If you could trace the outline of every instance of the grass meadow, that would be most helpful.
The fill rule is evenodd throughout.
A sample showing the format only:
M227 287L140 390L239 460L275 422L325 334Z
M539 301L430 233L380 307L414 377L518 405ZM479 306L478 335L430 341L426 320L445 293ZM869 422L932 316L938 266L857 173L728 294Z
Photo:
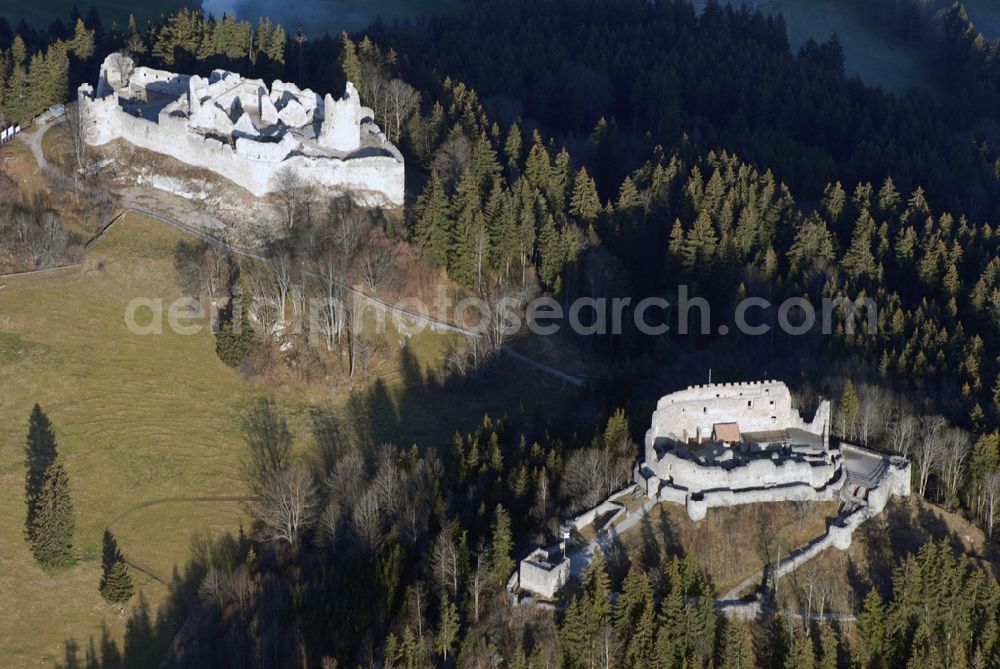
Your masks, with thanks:
M460 394L427 381L427 369L437 367L454 342L451 336L429 333L413 336L403 350L389 332L390 360L377 370L379 377L368 392L354 393L343 387L293 382L274 388L247 381L216 358L213 337L207 328L197 335L136 336L126 330L125 305L136 296L162 297L166 305L180 294L171 259L182 232L131 212L89 251L81 269L0 279L0 510L0 653L5 667L53 666L62 656L64 641L75 640L82 648L105 627L112 639L122 640L127 612L103 602L98 593L101 540L105 526L112 527L128 559L164 579L185 565L195 533L235 531L246 520L241 502L203 498L241 497L245 490L239 475L243 444L238 420L244 408L259 394L274 395L285 411L301 452L310 449L309 414L316 405L330 408L351 428L375 441L392 440L399 444L444 442L457 429L474 425L486 412L493 416L528 411L536 401L559 396L559 387L543 381L524 384L525 367L503 362L489 388ZM77 523L75 541L78 563L64 572L47 573L34 565L23 537L24 443L29 412L38 401L53 422L61 455L68 468ZM132 570L136 584L153 608L166 597L166 588L148 575Z

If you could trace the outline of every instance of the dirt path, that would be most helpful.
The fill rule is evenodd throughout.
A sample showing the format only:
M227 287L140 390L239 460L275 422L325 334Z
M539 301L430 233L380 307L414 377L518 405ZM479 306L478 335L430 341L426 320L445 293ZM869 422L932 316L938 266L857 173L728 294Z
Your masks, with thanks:
M152 188L128 187L119 192L124 210L105 225L98 234L87 243L85 249L89 249L94 244L119 220L130 210L148 216L233 254L267 263L266 257L250 249L235 245L222 238L227 228L222 221L198 209L185 199ZM387 310L395 317L439 331L477 337L480 333L460 325L441 320L401 307L347 284L341 284L346 291L375 306ZM44 156L42 143L45 132L53 125L54 121L46 121L19 135L18 139L29 146L40 168L48 172L54 169ZM584 379L553 368L513 350L503 349L511 358L536 369L563 382L579 387L584 385Z
M46 121L37 124L27 131L22 131L16 138L29 146L39 166L42 170L47 172L52 170L52 166L45 157L42 145L42 141L46 131L53 125L53 121Z
M176 497L161 498L143 501L129 508L107 523L108 527L113 531L114 526L126 517L134 513L151 507L169 504L190 503L224 503L228 504L246 502L250 501L251 497L243 496L180 496ZM127 564L132 567L164 585L169 586L171 580L170 576L160 573L150 564L136 557L131 551L127 550L127 546L121 546L123 556Z

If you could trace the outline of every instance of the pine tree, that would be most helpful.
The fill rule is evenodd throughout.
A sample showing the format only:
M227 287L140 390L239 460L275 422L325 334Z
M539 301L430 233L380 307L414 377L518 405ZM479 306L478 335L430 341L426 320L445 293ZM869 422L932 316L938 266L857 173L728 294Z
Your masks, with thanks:
M507 163L512 184L514 176L520 173L523 148L523 139L519 125L516 121L509 129L504 146Z
M435 267L446 267L453 242L453 223L451 217L451 207L441 179L437 171L433 171L431 178L417 202L417 218L414 231L415 238L427 260Z
M815 669L815 665L816 659L812 641L807 634L799 633L795 637L788 655L785 661L785 669Z
M232 317L226 318L216 337L216 352L219 359L227 365L234 368L238 367L254 349L257 343L245 306L242 310L238 321Z
M707 211L702 211L698 216L694 225L687 235L681 253L682 267L689 272L695 269L702 271L710 269L714 263L718 242L713 224Z
M548 181L545 189L550 205L554 211L563 211L566 207L567 191L569 187L570 165L570 156L564 147L557 155L553 162Z
M24 40L20 35L16 35L10 48L10 72L7 79L3 97L6 116L9 122L19 122L23 123L30 119L28 77L28 63L27 50Z
M603 627L611 623L612 616L611 591L611 583L603 553L599 550L595 552L594 559L588 567L584 577L585 584L584 586L587 593L586 610L589 629L595 634Z
M551 176L551 158L539 134L536 130L533 134L533 142L526 160L524 173L530 183L537 189L544 191L548 186Z
M643 608L626 647L625 667L629 669L644 669L655 665L656 641L656 616L655 605L650 597Z
M346 31L341 34L341 51L339 59L339 65L342 72L347 81L353 83L358 90L362 89L360 66L360 61L357 54L357 48Z
M838 669L838 640L836 632L832 626L828 623L821 626L821 641L822 653L819 665L819 669Z
M854 428L859 410L859 399L853 383L849 378L846 382L837 406L837 420L839 427L840 436L843 438L850 438Z
M108 602L121 603L129 600L133 593L133 585L123 556L115 539L110 530L106 529L103 538L102 573L99 589L102 595Z
M441 617L438 628L435 640L435 650L442 655L444 662L447 663L449 651L453 648L459 634L460 628L457 608L453 602L449 600L447 596L442 594L440 610Z
M539 236L538 249L541 260L538 269L539 277L546 286L550 288L553 293L557 295L561 294L562 286L561 275L566 265L567 252L563 244L564 240L557 227L553 218L550 214L546 219Z
M86 61L93 55L94 49L94 31L86 28L82 18L77 18L74 31L74 35L69 45L70 51L81 61Z
M134 15L130 13L128 24L128 32L125 43L125 49L131 54L140 54L145 53L147 49L146 44L141 33L138 29Z
M721 648L718 669L751 669L754 665L754 658L750 635L744 624L734 619L726 623L721 642Z
M125 561L121 559L114 563L112 567L104 578L100 591L102 595L107 601L115 603L123 603L127 601L132 597L134 589Z
M573 191L571 196L569 213L584 222L591 223L596 219L601 210L601 203L594 180L589 175L585 167L577 173L574 182Z
M834 184L828 184L824 191L824 196L821 203L828 220L835 226L840 220L845 208L846 200L846 194L840 182L838 181Z
M29 532L32 553L38 563L47 567L68 566L72 561L72 541L75 525L72 505L70 497L68 476L58 460L47 469L40 494L37 501L36 511Z
M888 217L894 217L898 212L898 207L901 200L901 196L896 189L893 181L891 177L887 177L884 182L878 194L878 207L883 216Z
M513 536L509 514L501 505L497 505L492 531L492 538L490 546L490 560L492 567L493 580L496 586L502 588L506 583L516 565L511 556L513 549Z
M863 608L858 620L858 625L861 641L860 648L861 652L862 666L870 667L876 664L880 658L884 657L887 649L886 645L888 637L886 611L881 596L874 588L869 591L865 599Z
M476 176L470 169L462 177L458 185L453 204L456 211L456 231L454 243L449 256L448 267L449 276L457 282L480 291L483 274L483 269L490 255L489 238Z
M835 258L833 237L822 218L818 216L810 216L799 229L788 254L793 272L800 271L809 267L814 263L823 264L830 264Z
M34 523L47 471L56 461L58 455L55 434L50 421L37 402L33 407L29 420L29 425L25 448L26 478L25 486L26 488L25 497L27 509L26 520L26 531L29 542L32 538Z
M625 212L641 205L642 201L635 183L632 178L627 176L622 183L619 190L619 195L615 206L618 211Z
M875 221L867 211L863 211L856 222L850 246L844 256L841 263L846 273L854 280L864 276L874 279L878 278L875 258L872 252L872 239L875 232Z

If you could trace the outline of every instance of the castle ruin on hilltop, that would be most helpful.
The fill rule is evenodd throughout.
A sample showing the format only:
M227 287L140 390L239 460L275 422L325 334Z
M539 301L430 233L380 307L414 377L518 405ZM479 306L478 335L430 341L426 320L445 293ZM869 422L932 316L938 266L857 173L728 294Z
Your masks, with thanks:
M360 204L372 206L402 206L404 199L404 162L401 154L376 125L372 110L362 106L355 86L348 81L344 97L339 101L276 79L269 89L261 79L246 79L235 73L217 69L207 78L134 66L132 59L121 54L112 54L103 62L96 90L89 84L81 85L78 92L86 143L96 146L120 139L141 148L163 154L193 166L210 170L262 198L291 181L350 196Z
M769 567L775 577L786 575L831 546L843 550L851 546L853 532L865 521L883 511L891 497L910 495L910 464L905 458L880 453L830 439L831 403L821 400L812 421L805 421L794 407L788 386L777 380L697 385L660 397L647 432L643 452L633 469L634 483L594 507L563 523L560 543L536 549L521 562L507 584L514 602L521 595L553 600L572 577L579 578L596 552L605 552L622 534L636 528L658 503L683 505L692 521L702 520L711 508L775 502L840 502L840 511L823 535L785 556ZM715 604L727 615L752 616L759 612L760 602L718 600Z

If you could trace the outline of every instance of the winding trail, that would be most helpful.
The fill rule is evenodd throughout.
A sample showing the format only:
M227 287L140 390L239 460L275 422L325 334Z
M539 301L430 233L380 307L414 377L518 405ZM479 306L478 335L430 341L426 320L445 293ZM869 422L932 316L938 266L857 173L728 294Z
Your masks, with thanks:
M130 211L145 215L232 254L266 263L267 257L253 250L234 245L203 230L151 209L140 203L132 190L120 192L123 202L123 210L114 217L85 245L85 252L96 243L120 220ZM428 327L435 331L454 333L472 337L482 337L481 332L402 307L365 292L349 284L338 282L342 289L373 306L386 310L396 318ZM40 168L48 173L55 169L45 157L42 144L45 133L55 123L49 120L36 124L30 131L22 132L17 138L29 146ZM536 369L556 379L577 387L585 385L585 379L561 371L508 348L503 348L503 352L513 359ZM224 223L213 218L219 229L225 229ZM66 268L53 268L45 271Z
M187 503L238 503L251 501L252 497L244 496L178 496L143 501L130 507L108 522L108 528L112 530L121 520L135 512L152 507L170 504ZM159 572L150 564L136 557L125 546L121 546L123 556L127 564L165 586L169 586L172 578Z

